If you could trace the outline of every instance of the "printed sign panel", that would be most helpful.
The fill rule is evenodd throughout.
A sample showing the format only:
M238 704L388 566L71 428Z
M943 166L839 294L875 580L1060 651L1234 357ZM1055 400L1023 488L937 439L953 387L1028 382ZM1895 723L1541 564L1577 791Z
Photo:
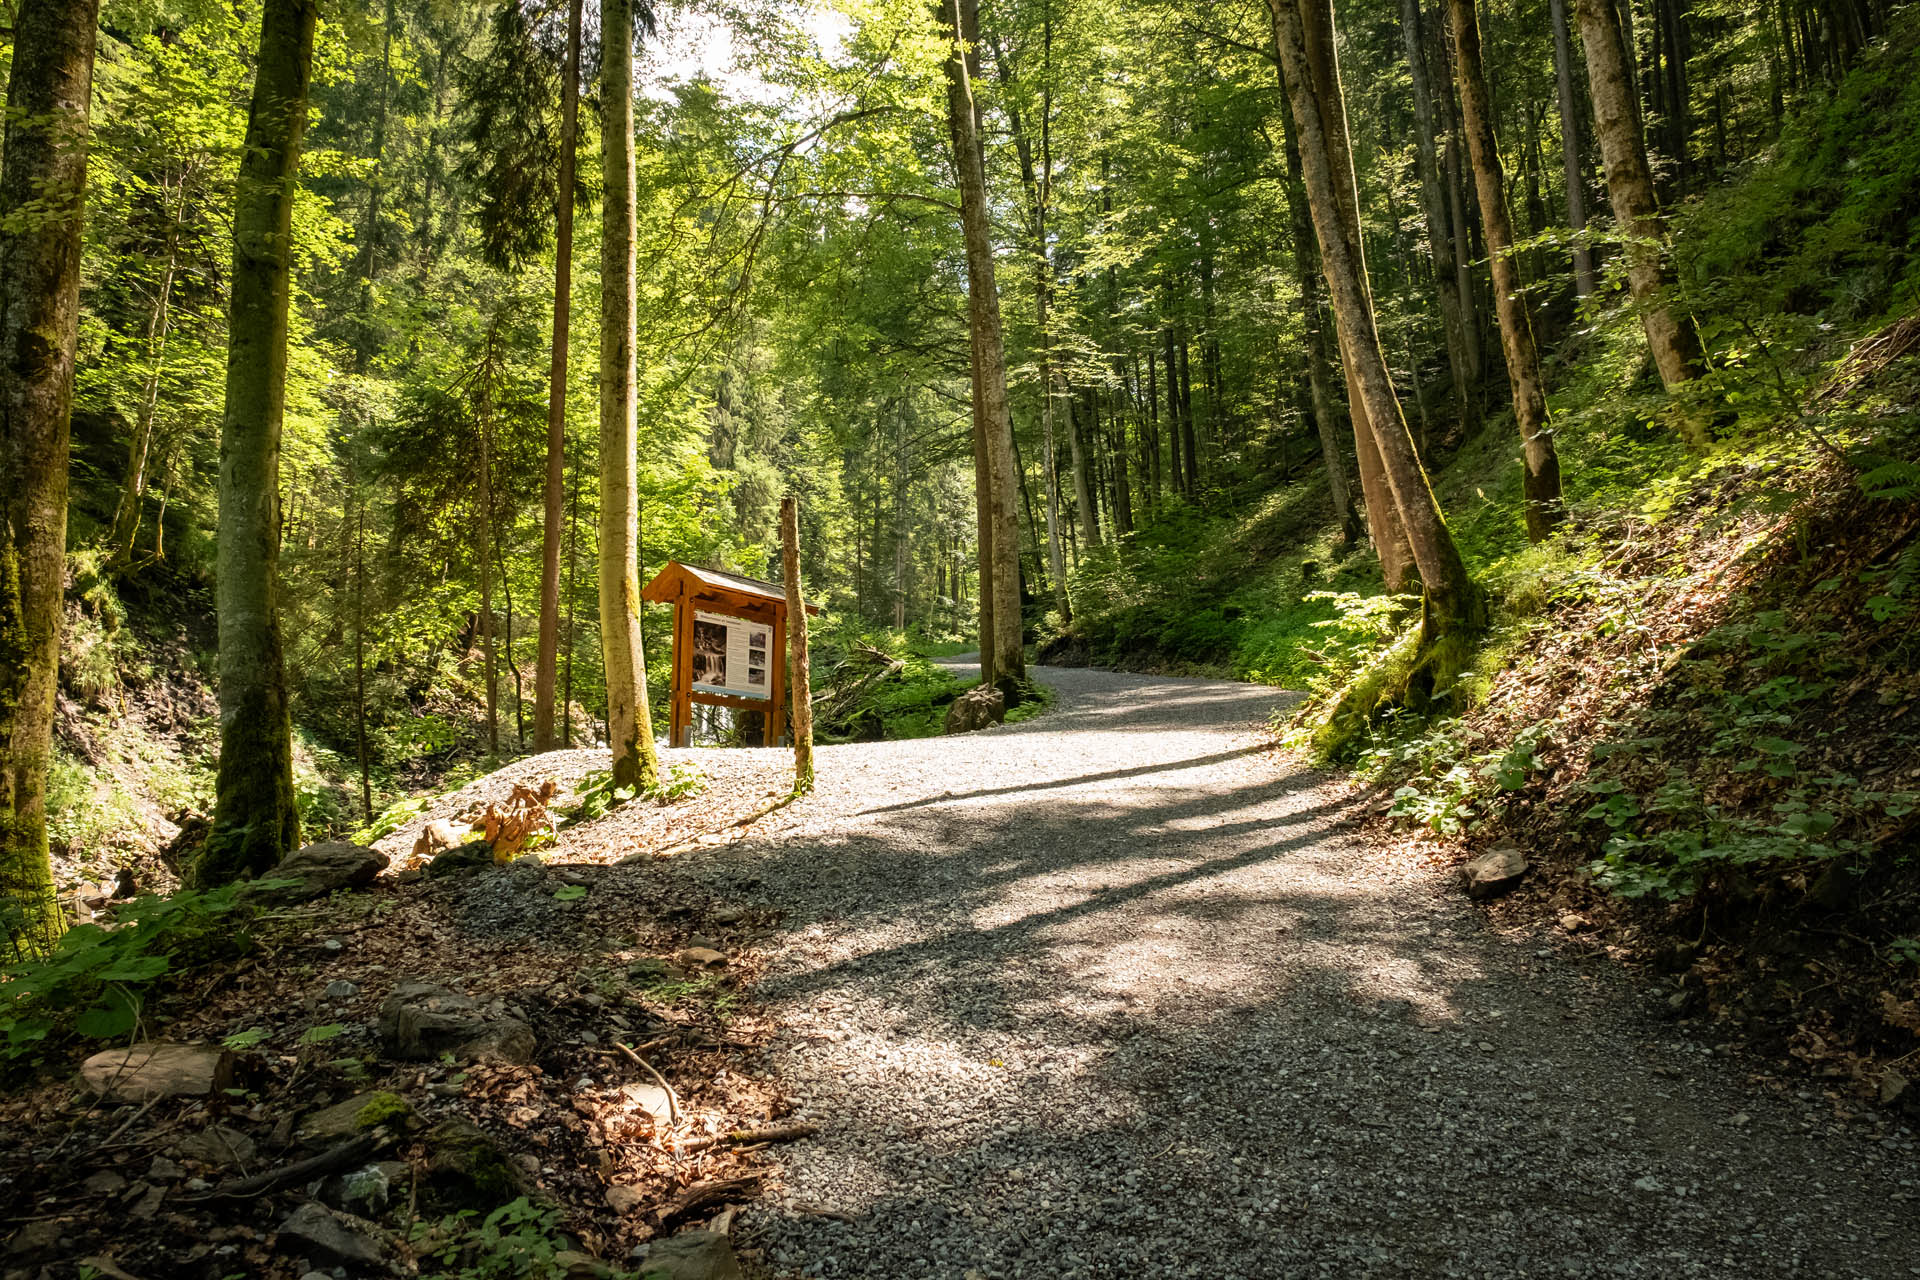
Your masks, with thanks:
M771 699L769 656L771 652L771 626L740 618L696 611L692 632L692 682L694 691L748 698Z

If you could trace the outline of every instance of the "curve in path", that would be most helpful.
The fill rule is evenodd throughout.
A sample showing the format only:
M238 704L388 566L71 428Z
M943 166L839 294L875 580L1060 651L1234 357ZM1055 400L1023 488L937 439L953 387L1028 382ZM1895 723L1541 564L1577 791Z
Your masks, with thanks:
M1739 1062L1645 1012L1646 993L1610 967L1495 934L1447 881L1386 864L1338 827L1336 787L1261 750L1259 725L1288 696L1261 686L1043 669L1059 705L1040 719L964 737L822 748L817 791L780 836L670 864L722 892L762 897L787 912L758 996L786 1026L773 1065L824 1134L789 1150L783 1192L742 1224L770 1275L955 1280L1329 1276L1920 1276L1920 1160L1912 1132L1840 1128L1815 1096L1748 1089Z

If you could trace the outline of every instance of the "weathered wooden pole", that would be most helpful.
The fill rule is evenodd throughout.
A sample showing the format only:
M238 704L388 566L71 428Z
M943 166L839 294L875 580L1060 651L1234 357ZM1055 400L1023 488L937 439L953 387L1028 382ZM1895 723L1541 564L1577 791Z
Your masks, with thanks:
M813 783L812 734L807 618L801 587L798 546L797 501L790 493L782 499L780 516L783 551L783 566L791 673L788 683L791 699L790 727L795 753L795 795L810 791Z

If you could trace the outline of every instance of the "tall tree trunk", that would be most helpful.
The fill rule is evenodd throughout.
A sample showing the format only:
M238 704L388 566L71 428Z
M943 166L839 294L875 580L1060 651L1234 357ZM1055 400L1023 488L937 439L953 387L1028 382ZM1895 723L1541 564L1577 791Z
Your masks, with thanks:
M573 703L573 668L575 643L575 617L578 599L576 582L577 566L578 510L581 469L577 460L573 466L568 518L567 573L565 632L565 650L561 695L561 722L560 747L571 748L571 714Z
M795 766L794 794L805 794L812 789L814 779L808 624L802 588L798 543L797 499L791 493L782 499L780 514L782 541L782 563L788 626L789 689L791 701L790 729L794 748Z
M570 0L568 11L567 53L562 90L562 118L556 206L556 233L553 320L549 376L548 436L543 502L542 570L535 684L534 750L540 752L554 749L554 705L559 629L560 562L565 474L566 401L570 329L571 262L575 192L575 166L578 141L578 90L581 46L582 0Z
M1446 527L1398 404L1375 325L1370 297L1336 174L1349 153L1345 136L1334 136L1328 122L1337 122L1344 135L1344 108L1321 94L1339 92L1338 77L1324 75L1332 38L1331 0L1273 0L1275 41L1298 138L1303 172L1326 277L1360 393L1366 403L1381 464L1425 590L1425 627L1429 639L1473 633L1485 625L1484 604ZM1316 75L1306 31L1323 44L1321 74Z
M1454 248L1438 156L1438 128L1427 68L1419 0L1402 0L1402 35L1410 71L1415 117L1416 162L1423 218L1426 225L1452 379L1452 392L1457 418L1468 433L1478 427L1479 398L1473 387L1478 374L1469 355L1470 349L1462 307L1461 283L1454 259Z
M1367 329L1385 376L1362 254L1357 196L1336 54L1331 10L1312 0L1268 0L1283 89L1289 96L1304 91L1313 111L1313 144L1308 142L1307 125L1295 111L1292 116L1310 213L1318 236L1322 268L1331 288L1334 266L1325 237L1338 235L1342 260L1353 266ZM1362 387L1364 353L1357 350L1352 325L1359 317L1349 312L1336 295L1333 299L1338 341L1356 447L1356 459L1369 531L1389 592L1407 591L1417 563L1387 469L1379 432L1392 429L1392 423L1376 426L1373 417L1378 406ZM1290 83L1284 40L1297 40L1301 71L1312 78L1298 85ZM1387 388L1400 431L1406 431L1388 381ZM1315 167L1327 185L1325 192L1315 194ZM1305 153L1310 144L1321 148L1311 160Z
M357 507L354 562L354 644L356 740L364 816L370 824L373 818L367 730L364 639L366 620L365 593L365 543L366 495L355 492Z
M479 419L479 454L476 484L474 534L480 570L480 596L478 628L483 647L487 735L489 756L498 757L498 737L496 640L492 602L494 555L493 529L494 507L491 479L492 450L491 392L493 332L489 330L487 350L479 377L476 397Z
M1199 488L1198 452L1191 380L1191 351L1185 326L1182 322L1176 326L1177 351L1179 359L1181 428L1185 469L1183 487L1189 498L1196 496Z
M1089 548L1101 546L1096 490L1091 478L1093 444L1082 428L1076 400L1070 389L1066 398L1069 421L1069 431L1076 504L1082 533Z
M1463 346L1470 375L1469 397L1473 400L1471 419L1476 425L1481 419L1480 382L1485 373L1481 315L1472 267L1474 261L1472 228L1465 197L1463 142L1451 79L1443 77L1437 100L1441 127L1448 141L1440 166L1444 181L1450 232L1451 252L1461 309ZM1452 65L1445 43L1437 31L1428 46L1443 69Z
M659 762L652 727L640 622L636 392L636 182L633 104L633 0L601 0L603 192L600 439L599 604L614 785L653 788L659 783Z
M1289 220L1296 281L1306 335L1304 352L1309 396L1308 407L1321 448L1334 516L1348 545L1357 545L1364 532L1353 498L1344 452L1340 445L1338 414L1330 388L1331 361L1320 294L1318 258L1315 251L1313 224L1302 179L1298 147L1290 119L1283 113L1287 176L1283 187Z
M953 39L952 54L945 62L949 93L949 123L959 185L968 274L969 324L978 374L975 387L989 483L985 498L991 526L991 576L982 586L982 606L991 593L995 681L1002 685L1025 678L1023 627L1020 598L1018 514L1003 336L987 204L980 110L972 87L978 76L978 0L941 0L940 13Z
M1702 347L1691 320L1671 310L1662 296L1668 280L1663 224L1658 208L1637 108L1628 77L1628 53L1618 15L1609 0L1575 0L1575 11L1585 51L1598 133L1615 220L1627 241L1628 275L1656 369L1668 391L1696 377ZM1698 439L1704 439L1704 423L1695 423L1687 429Z
M379 92L377 100L367 203L360 232L356 270L361 282L361 294L354 345L354 370L364 372L377 344L372 318L373 302L372 288L378 265L378 225L385 181L384 162L391 88L391 55L396 16L395 0L385 0Z
M1496 305L1515 416L1523 444L1525 515L1530 541L1544 540L1565 517L1559 464L1548 421L1541 366L1522 285L1513 254L1514 237L1484 72L1480 34L1474 0L1448 0L1448 14L1454 44L1456 80L1490 259Z
M182 172L176 206L168 222L163 265L147 327L148 369L143 385L133 436L129 444L128 463L110 537L110 555L117 566L131 566L140 522L140 508L146 487L145 481L170 330L171 299L178 263L178 253L186 195L186 174Z
M1576 294L1581 300L1590 297L1598 288L1592 249L1584 240L1587 221L1581 114L1574 88L1571 45L1566 0L1550 0L1550 18L1553 32L1557 103L1561 127L1562 152L1568 224L1574 235L1572 257Z
M1171 318L1173 314L1174 292L1172 282L1168 281L1166 292L1168 322L1162 328L1166 375L1166 396L1169 450L1169 482L1171 490L1184 494L1186 490L1184 466L1184 448L1179 405L1179 370L1176 343Z
M1060 530L1061 510L1054 419L1057 373L1052 360L1050 301L1054 274L1047 231L1052 192L1051 89L1052 5L1043 9L1039 126L1039 158L1036 164L1032 139L1011 92L1007 109L1027 200L1035 270L1035 313L1040 345L1039 389L1043 439L1043 465L1046 488L1046 521L1048 568L1056 608L1063 622L1072 620ZM1002 81L1011 89L1014 79L1013 68L1004 51L996 49L995 61Z
M52 878L46 829L46 801L62 627L70 436L92 77L97 24L97 0L19 0L0 162L0 920L12 960L50 951L66 927Z
M192 877L200 884L217 884L267 871L299 844L299 818L293 782L290 709L285 681L278 609L280 441L284 411L292 259L291 216L306 118L316 11L315 0L264 0L255 85L235 197L226 400L222 426L216 592L219 638L218 680L222 730L213 825Z

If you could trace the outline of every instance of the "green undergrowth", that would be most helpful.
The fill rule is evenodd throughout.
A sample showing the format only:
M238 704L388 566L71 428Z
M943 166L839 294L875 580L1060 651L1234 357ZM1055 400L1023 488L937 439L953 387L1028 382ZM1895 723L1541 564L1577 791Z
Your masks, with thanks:
M184 890L168 895L147 894L116 908L108 924L81 924L67 931L49 956L0 968L0 1070L39 1062L80 1041L120 1042L154 1026L154 1004L187 975L246 949L255 912L246 899L247 885L234 885L208 891Z

